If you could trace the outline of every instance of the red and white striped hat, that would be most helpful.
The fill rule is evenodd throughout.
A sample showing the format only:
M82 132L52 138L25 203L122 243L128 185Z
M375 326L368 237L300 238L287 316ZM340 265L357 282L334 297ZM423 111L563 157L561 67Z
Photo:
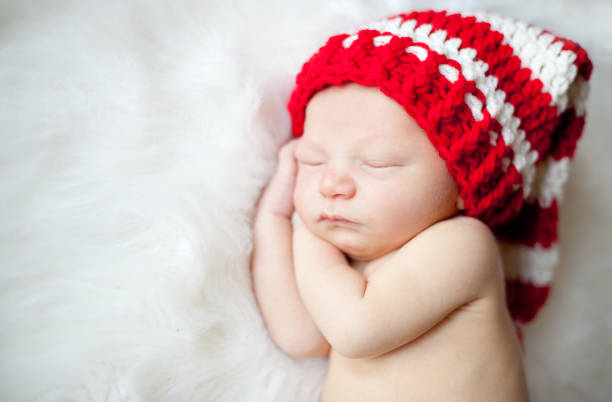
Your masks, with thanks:
M302 136L307 103L316 92L329 86L352 82L367 86L376 86L386 95L398 102L426 133L458 183L460 195L465 202L465 214L479 219L488 224L498 238L506 270L506 295L510 313L517 324L531 321L548 296L554 269L558 262L557 230L562 192L577 142L582 133L585 121L585 103L592 64L585 50L576 43L532 25L490 13L456 13L428 10L395 15L369 24L354 32L332 36L303 66L287 105L292 119L292 131L295 136Z

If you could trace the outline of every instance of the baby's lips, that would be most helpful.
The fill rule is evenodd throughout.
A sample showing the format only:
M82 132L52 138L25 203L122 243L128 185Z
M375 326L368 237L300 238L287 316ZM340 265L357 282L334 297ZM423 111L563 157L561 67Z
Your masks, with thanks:
M339 223L354 224L356 224L356 222L343 216L334 214L330 215L323 213L322 215L321 213L319 220L322 221L327 221Z

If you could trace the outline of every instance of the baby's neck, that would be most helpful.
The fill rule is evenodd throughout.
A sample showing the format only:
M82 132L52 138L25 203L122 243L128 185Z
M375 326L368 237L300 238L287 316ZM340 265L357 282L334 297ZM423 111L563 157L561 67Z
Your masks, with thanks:
M343 253L348 263L353 269L367 277L377 270L380 265L384 263L384 261L393 256L398 250L398 249L388 252L388 253L372 259L368 260L363 260L354 258L347 253Z
M365 267L370 263L370 261L358 260L353 258L349 255L345 253L344 252L345 258L346 256L347 261L352 268L358 271L362 272Z

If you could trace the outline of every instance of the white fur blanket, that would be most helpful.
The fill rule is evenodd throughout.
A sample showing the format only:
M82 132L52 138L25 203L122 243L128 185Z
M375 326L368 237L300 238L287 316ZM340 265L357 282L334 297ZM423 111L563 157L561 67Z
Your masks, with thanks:
M612 162L609 157L612 95L612 4L607 1L468 1L278 1L5 1L0 1L0 335L0 401L315 401L326 371L325 359L291 359L274 347L266 332L251 292L248 265L252 242L250 222L258 194L275 167L276 148L289 137L289 121L285 106L295 75L305 60L331 35L386 15L415 8L485 9L523 18L586 46L595 65L586 128L577 152L561 212L561 263L548 305L526 332L526 364L533 401L605 401L612 393L612 337L611 298Z

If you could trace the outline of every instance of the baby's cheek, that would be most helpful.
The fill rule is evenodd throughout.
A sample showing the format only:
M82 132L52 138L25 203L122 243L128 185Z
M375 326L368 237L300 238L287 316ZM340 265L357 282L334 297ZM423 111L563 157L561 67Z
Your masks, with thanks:
M303 217L306 211L305 209L308 204L305 198L305 192L303 186L296 184L293 195L294 209Z
M302 193L304 192L303 188L304 186L299 176L298 176L295 182L295 186L293 190L293 204L297 207L302 201Z
M307 199L309 195L312 191L312 179L309 175L302 173L301 174L298 172L296 179L294 191L294 200L304 203ZM310 194L311 199L314 194Z
M375 219L378 221L383 230L387 230L392 232L405 226L407 222L411 221L415 213L417 214L421 213L416 208L410 197L404 197L400 194L390 191L384 193L387 197L382 197L377 200L376 207L372 208Z

